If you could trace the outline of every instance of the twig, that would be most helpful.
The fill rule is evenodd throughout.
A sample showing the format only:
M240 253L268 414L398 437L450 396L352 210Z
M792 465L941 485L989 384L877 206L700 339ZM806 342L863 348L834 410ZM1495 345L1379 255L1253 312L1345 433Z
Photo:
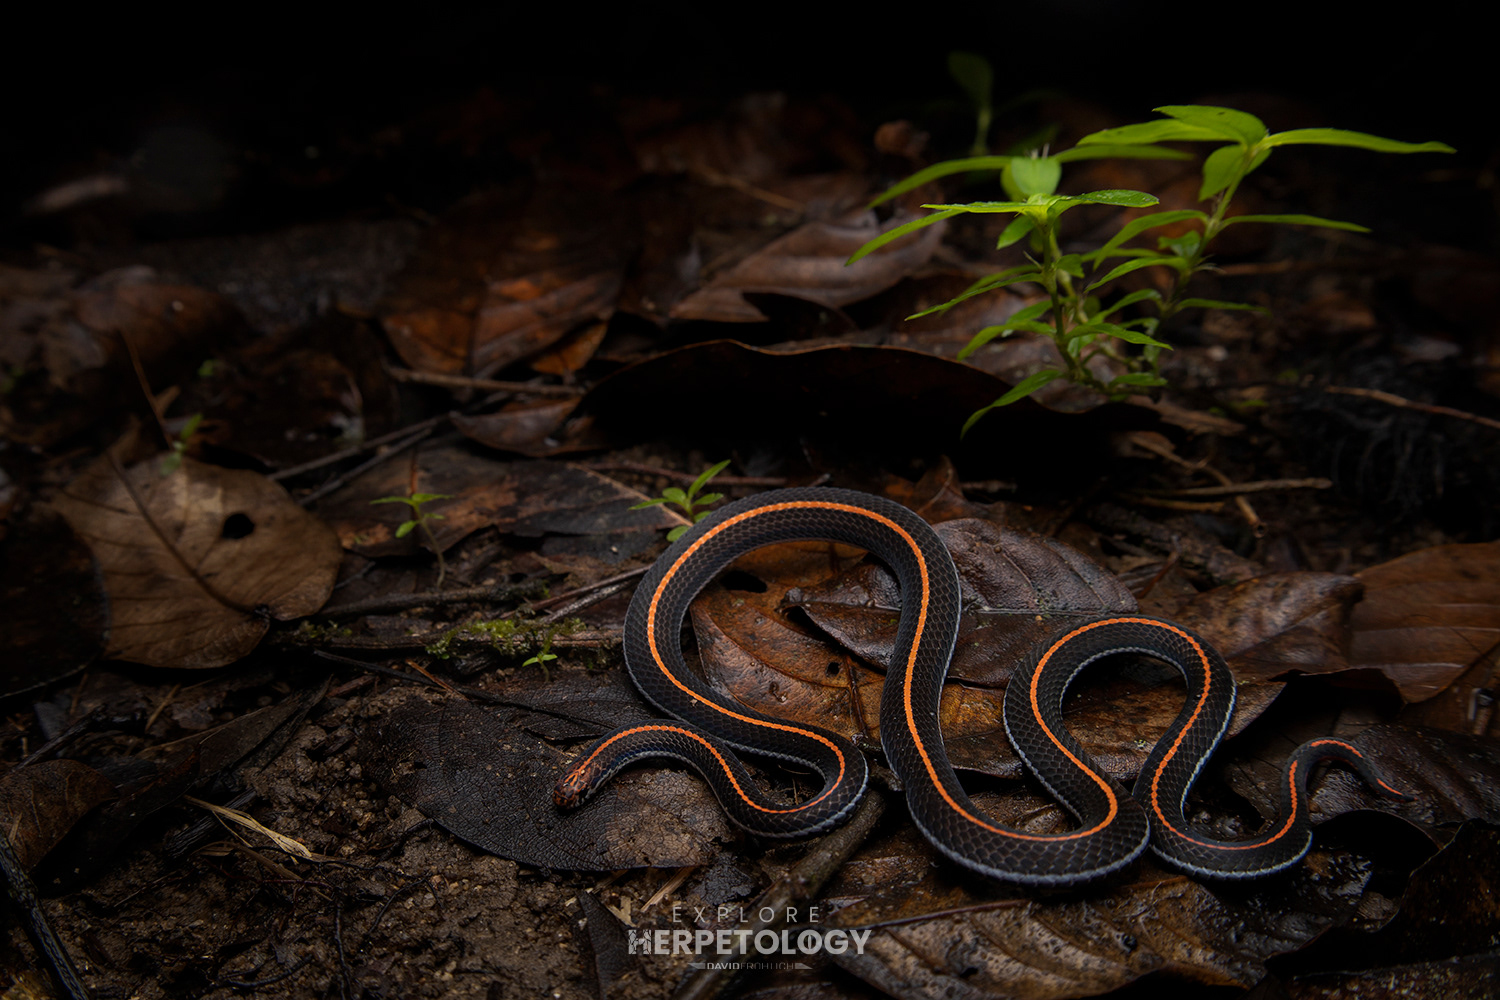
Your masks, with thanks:
M304 968L312 961L313 955L310 951L294 964L277 974L263 979L252 981L247 981L231 978L220 978L217 982L230 988L252 990L271 985L291 977Z
M323 609L315 617L323 618L388 613L418 607L431 607L460 603L504 601L529 598L546 588L540 580L519 584L502 584L472 587L449 591L406 594L383 595Z
M1304 489L1329 489L1333 485L1331 480L1324 478L1305 478L1301 479L1278 479L1224 484L1217 486L1170 489L1145 489L1136 491L1142 495L1162 497L1209 497L1232 496L1249 493Z
M442 414L366 441L362 443L302 464L275 472L268 477L274 481L285 480L378 448L388 443L406 438L410 435L423 431L431 431L450 417L446 414Z
M741 922L735 933L748 932L752 938L759 931L778 928L784 921L790 904L814 898L825 884L864 841L886 807L884 795L877 789L871 787L849 823L814 843L802 861L771 885L754 905L754 918ZM731 982L737 971L723 968L703 968L689 975L675 995L675 1000L707 1000L720 994ZM759 914L769 907L775 916L769 921L759 920ZM736 962L710 963L718 966L745 964Z
M14 852L6 832L0 830L0 867L3 871L10 897L34 945L51 968L58 983L69 1000L89 1000L91 995L83 983L66 949L49 922L37 896L35 886Z
M561 593L531 604L528 609L532 611L554 608L579 596L588 594L599 589L630 581L645 574L651 567L640 567Z
M579 463L581 467L596 471L622 471L665 478L690 484L697 480L696 474L630 461L598 461ZM714 476L714 487L729 486L757 486L774 488L787 486L788 482L786 477Z
M1323 392L1366 398L1382 402L1392 406L1460 419L1476 423L1494 429L1500 430L1500 421L1444 406L1419 402L1394 394L1378 390L1353 387L1325 386Z
M467 634L460 628L439 629L415 635L390 637L358 636L320 636L310 637L299 632L282 632L273 639L273 645L387 653L404 653L424 649L442 641L449 651L455 653L477 652L494 649L494 640L485 636ZM605 649L619 645L623 634L617 629L598 629L555 637L553 644L554 649Z
M298 503L303 506L308 506L337 490L364 472L405 451L419 443L431 434L433 428L427 428L414 434L345 473L336 477L312 492L298 499Z
M544 396L563 397L580 397L586 391L580 387L509 381L421 372L397 368L389 368L388 372L395 380L450 388L513 392Z

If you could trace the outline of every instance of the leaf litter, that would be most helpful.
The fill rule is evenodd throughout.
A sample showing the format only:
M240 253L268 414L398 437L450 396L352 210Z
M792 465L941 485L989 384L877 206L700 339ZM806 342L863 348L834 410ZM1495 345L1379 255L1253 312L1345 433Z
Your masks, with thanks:
M1014 657L1071 619L1145 607L1189 624L1221 647L1241 685L1230 737L1189 806L1230 833L1258 826L1288 734L1340 730L1385 760L1414 798L1391 808L1336 771L1314 788L1319 846L1293 874L1244 887L1200 883L1141 864L1107 886L1042 897L964 881L914 833L898 805L822 894L836 924L872 931L864 954L813 969L831 995L1079 997L1156 977L1246 988L1273 974L1296 996L1328 980L1312 957L1328 940L1368 963L1372 912L1420 928L1473 896L1436 871L1485 851L1477 823L1496 818L1494 741L1484 734L1500 618L1494 543L1422 545L1417 535L1343 545L1309 526L1350 510L1266 496L1253 520L1224 501L1140 499L1190 485L1210 460L1253 472L1275 426L1157 401L1104 404L1059 383L955 438L964 416L1049 362L1049 341L1018 335L969 366L954 359L973 329L1002 322L1035 299L1006 293L915 320L994 257L972 229L933 226L845 270L850 251L910 216L872 212L869 154L830 108L769 99L696 124L649 103L625 109L586 167L540 157L551 177L501 185L446 206L402 266L360 286L373 311L350 307L323 328L256 330L287 339L241 345L257 304L138 268L81 276L7 267L0 275L0 350L19 376L0 413L8 437L37 450L91 442L21 488L63 515L88 554L43 516L7 521L5 591L79 601L89 613L6 635L11 694L33 689L49 758L18 763L0 785L0 812L62 909L109 917L70 935L107 989L222 996L257 978L287 996L354 987L370 995L412 993L416 982L486 969L500 990L652 997L670 992L682 961L617 954L621 932L671 927L670 906L741 907L801 850L747 842L691 774L657 766L626 772L583 811L560 815L549 801L555 777L592 738L651 713L624 679L614 652L632 574L651 562L670 517L629 508L661 486L550 459L611 446L630 461L696 471L729 455L745 475L842 482L891 494L934 520L959 565L967 609L941 711L950 752L983 805L1005 821L1047 831L1072 822L1027 779L1002 735L998 710ZM886 570L852 550L809 543L756 553L711 587L693 609L688 642L709 683L747 703L876 744L879 694L899 601ZM1070 725L1090 752L1126 781L1182 704L1172 675L1142 660L1086 673L1070 701ZM266 844L226 843L196 828L181 803L247 796L254 820L349 864L293 875ZM1230 358L1246 381L1263 377L1234 324L1205 324L1178 371L1186 400L1202 401ZM457 578L438 591L427 552L371 499L445 493L433 531ZM161 417L166 450L134 462L105 454L122 400ZM383 452L361 442L393 427L398 411L445 414L461 434ZM1410 948L1387 956L1412 983L1442 982L1441 959L1484 964L1482 936L1451 950ZM399 597L404 609L343 625L312 618L338 588L340 602ZM1129 434L1155 434L1200 463L1125 458ZM526 584L560 593L502 607L465 594ZM228 915L163 940L158 913ZM398 643L414 632L465 637L465 654ZM1408 703L1444 728L1368 724ZM396 366L457 379L442 389L393 381ZM764 765L763 776L790 797L806 793L804 777ZM159 845L170 830L194 845L169 857ZM21 544L47 531L58 556ZM129 662L177 673L158 685ZM1115 488L1097 468L1145 489Z

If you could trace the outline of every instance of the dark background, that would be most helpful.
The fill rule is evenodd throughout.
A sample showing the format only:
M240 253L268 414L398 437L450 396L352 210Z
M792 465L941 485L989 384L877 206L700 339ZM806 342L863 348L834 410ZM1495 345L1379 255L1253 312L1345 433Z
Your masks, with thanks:
M900 116L940 122L934 101L962 108L962 97L947 76L944 56L956 48L984 53L997 69L996 103L1040 87L1103 104L1127 122L1148 119L1152 106L1261 93L1305 102L1330 124L1411 141L1444 140L1460 150L1446 165L1467 172L1493 170L1495 105L1490 31L1459 5L1413 5L1395 19L1364 5L1264 4L1215 7L1155 2L1064 1L1048 3L914 4L907 13L881 14L871 5L561 5L457 11L352 12L348 21L309 20L306 9L200 8L190 17L152 19L124 13L48 18L7 37L2 80L7 104L0 127L0 251L13 258L40 242L66 244L78 236L23 212L27 201L52 185L102 171L129 170L150 149L177 201L134 206L130 234L143 239L253 230L369 209L391 200L437 212L487 178L526 168L513 150L482 150L462 163L418 161L409 144L370 150L384 129L409 126L427 110L490 88L499 99L551 110L560 129L601 93L682 96L708 102L758 90L835 94L871 125ZM1426 236L1493 250L1491 223L1452 220ZM148 146L164 127L186 128L197 137L175 147ZM337 183L316 183L312 165L336 172ZM962 152L942 145L966 139L938 134L938 154ZM310 146L325 162L308 164Z

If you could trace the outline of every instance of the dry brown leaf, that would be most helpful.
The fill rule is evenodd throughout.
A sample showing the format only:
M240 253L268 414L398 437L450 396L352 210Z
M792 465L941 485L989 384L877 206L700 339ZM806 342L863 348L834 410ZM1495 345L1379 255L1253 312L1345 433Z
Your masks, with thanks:
M1441 692L1479 658L1500 643L1500 542L1439 546L1414 552L1361 572L1358 577L1365 586L1365 598L1353 609L1350 666L1377 669L1394 681L1408 702L1421 702Z
M714 276L703 288L679 302L672 308L672 318L736 322L762 322L766 317L742 297L741 292L775 293L834 307L862 300L889 287L926 262L941 241L942 223L927 227L911 238L899 240L847 267L844 262L864 244L882 232L910 221L910 217L898 214L884 224L878 223L872 211L860 211L836 221L814 221L805 223Z
M116 793L114 784L93 769L78 761L57 759L14 769L0 780L0 835L8 836L12 847L23 867L29 869L35 866L84 814Z
M279 485L252 471L224 469L185 459L175 472L163 476L158 458L122 470L108 454L91 465L52 502L92 549L103 569L112 609L108 656L158 666L202 669L231 663L247 654L267 631L270 618L288 619L310 614L322 606L331 591L342 555L336 535L321 521L300 508Z

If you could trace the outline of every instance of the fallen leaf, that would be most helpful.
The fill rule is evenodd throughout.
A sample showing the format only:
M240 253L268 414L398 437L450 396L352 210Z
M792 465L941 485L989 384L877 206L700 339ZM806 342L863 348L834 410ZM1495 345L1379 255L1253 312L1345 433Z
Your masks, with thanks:
M840 909L834 920L839 926L868 928L872 933L862 952L832 956L837 965L899 998L1012 996L1038 1000L1071 998L1108 992L1156 972L1201 984L1247 987L1265 976L1265 960L1300 947L1353 914L1370 873L1368 865L1352 857L1315 851L1289 876L1230 893L1218 893L1185 877L1166 875L1146 863L1133 883L1048 901L1014 894L1002 888L926 874L915 884L871 885L871 896ZM854 879L881 871L863 867L860 852L845 870ZM833 892L854 888L843 875Z
M742 297L743 292L775 293L835 307L863 300L890 286L926 262L941 241L944 222L929 226L910 238L898 240L847 267L844 262L863 245L881 233L911 221L915 217L898 213L882 225L871 210L861 210L835 221L809 221L715 275L698 291L679 301L670 312L674 319L728 322L762 322L766 317Z
M384 328L404 362L416 370L486 376L516 361L541 353L585 322L605 319L612 313L635 242L635 218L609 192L575 184L542 184L524 193L505 191L460 204L430 231L382 309Z
M634 770L614 777L588 804L570 812L559 811L551 798L554 786L573 760L517 724L509 712L483 709L453 697L407 693L384 712L360 742L366 769L381 783L459 837L487 851L529 865L585 871L604 871L632 867L677 867L707 863L714 854L713 842L733 836L716 801L696 775L656 768ZM566 715L570 698L560 697L551 710ZM628 714L613 724L628 722Z
M247 654L267 631L271 617L282 620L309 615L325 604L336 577L341 557L337 537L322 522L298 506L279 485L251 471L225 469L185 459L171 475L161 475L159 457L122 470L109 454L92 463L52 503L92 549L102 568L112 610L107 656L159 666L202 669L231 663Z
M320 507L345 546L368 556L403 554L429 544L419 531L397 538L398 526L410 517L410 508L403 504L370 505L376 498L426 493L447 496L424 504L423 511L442 515L442 519L429 522L439 548L445 550L480 528L491 527L508 534L533 538L547 536L572 539L572 543L558 541L562 553L577 555L587 552L612 566L655 545L660 530L684 523L660 505L642 510L630 509L647 497L600 474L563 463L540 461L501 462L459 446L437 446L414 451L405 461L387 462L352 481Z
M1417 551L1358 573L1366 597L1353 609L1350 667L1377 669L1395 682L1408 702L1421 702L1439 693L1500 641L1500 542L1439 546Z
M0 824L23 868L32 869L69 831L79 819L95 807L117 794L114 784L97 771L78 761L58 758L16 768L0 779Z

